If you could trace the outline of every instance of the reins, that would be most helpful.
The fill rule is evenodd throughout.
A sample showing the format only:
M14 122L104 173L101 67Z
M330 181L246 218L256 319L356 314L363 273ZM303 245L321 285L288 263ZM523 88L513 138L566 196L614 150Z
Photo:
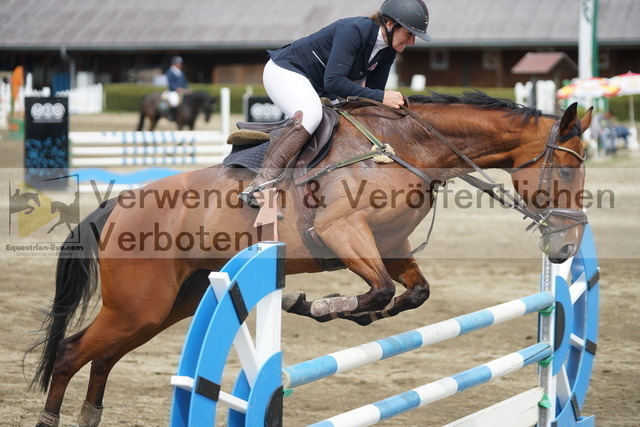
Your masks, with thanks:
M521 197L516 192L515 196L505 189L504 185L498 183L424 119L411 110L407 98L406 104L397 109L392 108L374 100L357 97L349 97L346 103L356 103L364 105L375 105L386 109L400 116L409 116L417 122L429 133L446 146L460 158L483 177L486 181L466 174L459 176L462 180L498 201L501 205L515 210L522 214L524 219L528 218L533 222L525 229L534 231L541 227L543 231L543 236L563 231L570 228L587 223L586 214L581 210L557 208L551 208L542 210L537 213L532 212ZM432 222L425 241L404 257L412 256L427 246L435 221L436 200L439 187L443 185L440 181L434 180L426 174L396 155L388 144L383 143L365 126L343 108L342 104L332 105L335 110L356 127L375 146L372 151L351 158L328 166L297 181L296 185L301 185L339 168L380 155L386 156L426 182L434 192ZM586 155L581 155L575 151L557 144L560 121L554 123L544 148L541 153L530 160L512 169L511 174L535 163L544 158L539 183L539 189L546 182L548 192L551 185L551 177L553 162L553 152L557 150L567 152L571 154L581 161L585 161ZM571 219L574 223L559 229L549 230L547 219L553 215ZM581 133L579 122L574 129L562 138L560 142L565 142Z

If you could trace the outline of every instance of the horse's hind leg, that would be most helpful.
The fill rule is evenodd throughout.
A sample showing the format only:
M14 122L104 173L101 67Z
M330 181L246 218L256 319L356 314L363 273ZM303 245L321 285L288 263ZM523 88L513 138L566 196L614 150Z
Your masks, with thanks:
M71 378L85 365L92 360L101 358L113 353L115 349L120 348L131 336L136 334L139 328L127 321L127 316L121 316L117 313L103 307L94 320L86 329L61 341L59 345L51 379L51 383L44 410L38 421L37 427L56 426L65 392Z
M193 315L209 283L208 276L208 271L200 270L194 274L183 284L168 316L160 326L137 336L121 349L119 353L108 357L102 357L92 362L88 388L85 400L78 418L78 427L96 427L99 423L103 407L103 399L108 375L115 364L126 354L147 342L164 330L183 319Z
M304 293L289 293L283 297L283 307L286 311L310 317L322 322L338 318L353 318L352 314L381 310L387 306L395 293L395 286L382 261L376 246L375 240L370 230L362 218L348 216L346 220L332 221L326 228L318 226L316 221L316 229L327 245L342 261L348 268L366 281L371 288L367 293L355 296L330 296L307 302ZM331 239L323 238L330 235Z
M171 272L167 271L168 263L162 269L162 264L152 263L142 266L138 265L133 267L125 265L128 260L118 260L114 262L102 262L101 267L101 275L103 282L103 305L93 322L83 331L61 341L57 353L51 379L51 384L43 413L37 426L56 426L55 422L47 421L58 417L67 385L76 372L89 362L95 360L101 361L118 360L118 355L126 354L126 349L141 336L148 334L162 325L171 311L175 300L176 293L169 290L176 285L168 283L166 278L171 277ZM139 281L132 283L131 271L136 271Z

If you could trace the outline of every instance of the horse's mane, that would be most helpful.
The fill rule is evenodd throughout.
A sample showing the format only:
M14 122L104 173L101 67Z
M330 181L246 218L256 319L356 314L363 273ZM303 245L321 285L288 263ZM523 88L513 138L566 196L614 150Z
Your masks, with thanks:
M520 116L525 123L532 118L536 119L544 115L540 110L531 107L527 107L517 103L509 99L492 97L483 92L476 90L471 91L466 91L460 96L431 92L429 96L423 95L414 95L409 97L410 102L420 104L463 104L475 106L482 109L499 110L504 110L507 115Z

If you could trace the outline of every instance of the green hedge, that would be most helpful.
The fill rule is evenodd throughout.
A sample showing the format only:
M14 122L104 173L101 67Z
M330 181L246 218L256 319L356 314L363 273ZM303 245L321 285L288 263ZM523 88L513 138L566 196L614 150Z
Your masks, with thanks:
M120 112L134 112L139 110L139 103L142 96L160 89L150 85L142 85L131 83L105 84L106 104L106 110ZM260 85L227 85L191 84L192 90L203 90L214 96L219 97L221 87L229 87L231 92L231 113L242 114L242 97L250 86L254 94L265 95L264 88ZM625 122L629 120L629 97L617 97L608 100L610 109L619 121ZM514 90L510 88L479 88L491 96L502 98L515 99ZM451 94L459 94L470 88L460 87L429 87L428 90ZM634 101L635 111L640 112L640 96L635 96ZM401 92L407 95L411 95L416 93L407 88L400 88Z
M140 99L145 95L150 93L159 91L160 89L151 85L141 85L132 83L105 84L106 110L116 112L134 112L139 111ZM242 98L249 87L255 95L263 95L266 93L261 85L225 85L191 84L192 90L202 90L207 92L214 96L219 97L221 87L229 87L231 92L231 112L237 114L242 113ZM492 96L513 99L514 95L513 89L495 88L483 88L482 90ZM434 87L428 89L433 91L454 94L460 94L469 88L457 87ZM400 89L405 95L411 95L416 93L407 88Z
M150 85L141 85L133 83L118 83L104 85L106 102L106 110L117 112L135 112L139 111L140 100L144 95L161 90L160 88ZM242 97L249 85L220 85L198 84L190 84L192 90L202 90L211 94L212 96L219 97L221 87L229 87L231 91L231 113L242 113ZM257 94L265 94L264 90L262 86L254 86L253 91Z

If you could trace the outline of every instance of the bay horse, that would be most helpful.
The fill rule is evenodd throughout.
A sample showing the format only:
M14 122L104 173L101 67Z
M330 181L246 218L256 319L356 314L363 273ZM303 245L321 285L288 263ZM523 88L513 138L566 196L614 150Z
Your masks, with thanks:
M190 130L194 130L195 122L201 111L204 115L205 122L208 122L216 107L216 99L204 91L195 91L184 95L182 101L176 110L175 117L172 121L176 122L178 130L182 130L186 125ZM161 108L161 103L166 102L162 97L162 92L156 92L143 96L140 103L140 116L137 131L143 131L145 117L149 121L148 130L153 131L161 118L171 120L168 114L168 108Z
M410 115L375 106L352 108L349 113L395 151L395 156L416 169L405 168L396 162L376 163L370 159L333 170L313 180L314 217L311 224L324 249L310 242L308 217L293 180L281 182L281 208L286 217L279 224L279 237L287 246L286 274L324 271L322 259L327 253L368 283L369 291L357 296L329 296L308 302L302 293L282 303L285 310L322 321L343 317L363 325L421 306L429 296L429 285L411 252L408 237L428 213L433 202L431 187L423 177L443 182L469 172L469 160L480 169L497 168L509 171L515 189L537 220L542 235L541 247L553 262L562 262L577 252L586 218L579 201L585 177L582 132L591 122L591 109L580 120L574 103L561 116L549 115L473 91L460 97L436 94L411 98ZM81 367L92 361L86 400L78 418L80 426L98 426L108 374L122 357L177 322L193 314L208 284L207 273L220 269L236 252L262 239L261 228L252 228L258 212L236 198L255 175L249 170L218 165L169 177L107 200L76 227L85 252L58 260L55 299L45 327L44 347L33 383L49 393L37 425L56 426L68 382ZM341 117L330 151L314 170L321 170L372 148L367 137ZM103 303L89 326L66 338L66 331L74 315L78 322L84 317L91 296L100 277ZM407 289L396 297L394 281Z

